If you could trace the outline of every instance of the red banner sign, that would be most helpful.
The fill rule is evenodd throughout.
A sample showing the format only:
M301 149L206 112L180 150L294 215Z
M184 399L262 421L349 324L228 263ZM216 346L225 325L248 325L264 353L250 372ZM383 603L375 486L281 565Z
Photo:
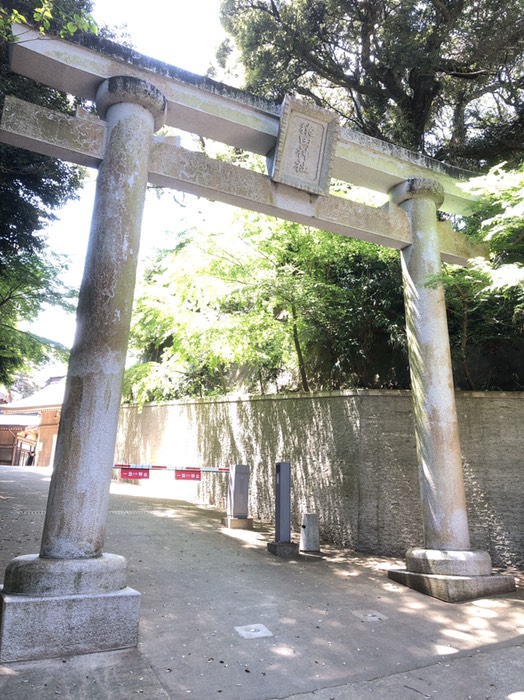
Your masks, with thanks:
M175 480L194 480L201 481L201 471L198 469L175 469Z
M125 468L121 467L121 479L149 479L149 469L141 469Z

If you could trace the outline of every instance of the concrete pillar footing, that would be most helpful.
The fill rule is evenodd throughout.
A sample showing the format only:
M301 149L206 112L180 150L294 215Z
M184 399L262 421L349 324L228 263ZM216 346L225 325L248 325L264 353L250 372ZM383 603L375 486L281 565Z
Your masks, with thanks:
M133 647L137 645L139 619L140 593L126 586L127 563L123 556L103 553L100 557L73 559L44 558L34 554L16 557L7 566L4 579L5 585L0 588L0 662L21 661L89 653Z
M297 543L287 542L268 542L267 545L267 550L272 554L279 557L284 558L290 559L299 557L299 546Z
M140 599L140 593L128 587L106 593L38 597L6 594L0 586L0 662L24 661L91 653L128 648L137 646Z
M491 558L487 552L479 550L443 550L420 548L411 548L406 554L406 570L388 570L389 578L418 591L448 602L460 602L515 590L515 581L513 577L492 573Z
M120 590L126 587L127 562L123 556L105 553L98 557L63 559L41 557L35 554L18 556L8 563L5 573L3 590L5 594L38 597L105 593Z
M418 547L409 549L406 553L406 569L412 572L417 573L458 576L489 576L492 572L492 563L488 552L480 550L443 550Z
M446 602L452 603L463 602L489 596L511 592L516 589L514 577L497 574L474 576L458 576L418 573L405 570L388 570L389 578L408 587Z
M241 518L228 516L222 519L222 523L226 528L235 529L240 529L253 530L253 518Z

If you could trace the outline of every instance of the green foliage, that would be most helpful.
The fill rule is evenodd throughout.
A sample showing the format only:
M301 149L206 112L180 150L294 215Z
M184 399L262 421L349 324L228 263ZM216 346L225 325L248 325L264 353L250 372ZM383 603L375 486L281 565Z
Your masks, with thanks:
M216 56L223 67L235 56L231 39L236 43L249 90L280 101L286 93L297 94L340 113L342 123L370 135L463 166L476 168L506 160L514 166L523 160L524 114L522 95L524 76L524 0L501 4L493 0L436 2L430 1L335 2L331 0L221 0L222 20L229 37ZM446 287L452 353L457 385L465 389L522 388L523 380L523 180L522 171L506 172L493 169L486 181L472 181L483 198L483 206L465 222L465 232L490 243L489 261L476 260L467 270L447 267L437 281ZM381 270L381 260L365 251L337 267L336 289L348 291L340 307L333 292L323 315L318 300L315 307L315 323L310 322L314 315L296 315L301 349L306 353L309 377L322 376L320 357L331 367L340 387L352 377L356 384L387 386L388 366L392 385L402 385L404 362L402 320L398 289ZM366 276L381 300L378 309L367 316L375 300L364 292ZM308 309L306 288L302 288L297 309ZM315 355L308 350L315 345L323 350ZM337 310L331 325L329 308ZM387 260L390 271L396 269L393 261Z
M62 292L57 291L56 280L60 267L47 259L44 227L56 217L52 211L74 196L82 180L82 171L63 162L4 145L0 145L0 278L0 382L8 386L17 373L29 365L45 362L58 348L52 343L20 329L23 322L32 321L44 304L63 304ZM6 46L0 46L0 105L5 94L13 94L62 111L69 111L71 107L65 96L37 85L31 81L11 73L8 68Z
M522 269L524 262L524 166L510 171L505 168L505 164L500 164L490 170L488 174L470 181L469 188L472 192L480 196L481 203L469 223L481 233L484 240L489 243L492 269L503 269L508 275L508 284L516 273L518 268ZM513 264L515 268L505 267Z
M479 164L513 158L523 150L524 114L522 98L524 43L524 0L503 3L493 0L450 0L446 2L420 0L368 2L324 0L222 0L221 14L224 27L236 44L246 77L246 87L255 93L281 100L286 93L297 93L338 112L344 124L375 137L458 164ZM224 66L233 55L229 38L216 56Z
M53 210L61 206L74 196L81 184L83 176L83 170L58 160L1 144L0 149L0 196L2 203L0 214L0 272L13 258L30 253L37 255L43 250L45 244L41 232L46 224L54 220ZM62 112L73 113L74 106L66 95L42 86L24 77L11 72L9 68L7 45L0 46L0 108L7 94ZM64 2L62 7L71 9L76 3L79 12L91 4L83 2ZM38 3L16 3L21 12Z
M83 170L60 161L2 144L0 148L0 299L0 382L9 386L16 373L28 366L43 362L56 352L64 354L64 349L49 341L22 330L24 323L33 320L44 305L68 305L68 296L57 285L56 280L63 264L49 258L46 250L45 227L56 218L54 211L75 196L82 183ZM11 21L25 22L26 16L43 31L51 31L62 35L70 31L66 25L75 21L79 29L88 29L89 20L85 13L91 9L91 3L83 0L65 0L53 3L40 0L36 2L14 2L0 8L0 37L8 40L0 44L0 109L7 94L62 112L73 113L74 106L67 95L47 88L10 71L8 60L8 45Z
M83 171L61 161L2 144L0 144L0 197L2 204L0 211L0 272L13 257L26 252L38 253L45 245L39 233L48 222L54 219L52 210L63 205L66 201L74 196L82 181ZM12 95L61 112L72 112L72 106L67 96L39 85L28 79L13 73L9 70L7 46L0 47L0 108L3 104L5 95Z
M127 373L125 399L138 402L225 394L233 392L263 393L286 390L329 390L355 387L378 388L409 388L400 264L397 252L259 215L243 214L221 235L188 230L180 235L177 249L162 252L149 270L136 303L131 346L139 361ZM482 206L464 223L466 233L488 241L491 252L488 260L478 259L466 268L447 266L435 283L444 283L456 386L465 389L522 389L524 373L524 273L522 251L524 176L522 170L507 172L497 167L486 177L473 180L472 187L482 195Z
M71 308L67 292L59 282L59 276L63 268L63 263L58 259L51 259L43 255L25 254L11 259L8 267L4 269L0 278L0 384L11 386L16 374L34 365L44 363L52 357L63 359L67 353L65 349L57 344L26 331L21 330L21 325L35 319L44 304L58 305L64 308Z
M491 277L485 263L466 268L445 267L439 281L445 285L451 348L456 384L461 388L475 390L518 390L523 388L524 372L524 328L522 310L524 299L523 289L513 285L496 288L491 284Z
M88 0L44 0L20 0L16 2L9 2L7 8L0 7L0 40L9 42L14 40L11 30L11 24L29 25L38 29L41 34L52 33L64 38L70 37L79 32L98 33L98 28L90 13L93 4Z
M208 272L216 262L217 256L229 254L215 244L213 237L194 231L180 235L180 243L174 251L162 251L142 283L143 292L136 299L134 320L130 341L131 348L140 355L141 363L147 363L146 368L134 368L127 374L126 387L132 385L132 393L125 390L124 394L127 399L145 398L155 400L226 393L228 377L241 353L240 347L246 345L247 333L254 333L252 323L248 332L249 322L244 318L237 329L230 321L230 317L221 309L221 299L228 300L234 291L235 283L214 276ZM263 352L260 348L252 350L253 355Z
M437 281L445 284L452 351L458 383L469 389L522 389L524 385L524 169L507 171L499 165L483 177L473 179L468 187L482 198L477 210L466 222L465 232L487 242L489 246L489 256L472 261L467 269L446 266Z
M290 347L294 348L296 384L303 390L340 388L349 386L400 385L405 379L391 371L391 355L399 361L398 370L405 361L402 324L403 308L398 255L369 244L353 241L324 232L290 223L257 217L244 227L243 236L258 252L259 260L255 262L256 270L255 285L245 285L241 290L244 300L258 299L260 294L265 304L270 303L271 316L284 326ZM265 276L260 280L260 268L265 268Z
M262 216L244 215L230 232L216 235L193 232L183 234L176 250L163 252L148 272L136 304L130 344L140 361L127 372L124 395L127 401L165 400L187 396L204 396L243 391L262 393L278 390L314 390L364 386L405 386L408 380L403 323L403 307L398 254L377 247Z

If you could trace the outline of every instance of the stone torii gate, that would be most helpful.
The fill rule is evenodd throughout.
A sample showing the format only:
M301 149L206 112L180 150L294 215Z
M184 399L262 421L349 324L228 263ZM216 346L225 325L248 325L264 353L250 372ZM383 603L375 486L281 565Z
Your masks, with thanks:
M137 263L142 213L147 183L173 188L337 233L395 248L401 251L425 542L407 553L405 570L388 572L391 578L444 600L457 601L514 590L513 578L493 574L488 552L470 550L470 546L443 290L425 285L440 269L441 259L459 264L480 253L446 223L437 222L437 209L460 214L471 204L459 184L465 173L354 132L339 129L333 114L288 97L281 106L154 60L97 37L85 36L76 43L43 36L23 26L12 28L18 41L11 46L11 70L95 104L99 118L82 113L73 118L11 97L6 98L0 128L2 142L99 169L89 245L77 312L77 331L71 355L40 553L15 557L6 568L0 615L0 662L24 660L129 647L137 644L140 594L126 586L126 560L103 551L111 475ZM180 147L171 139L155 135L164 124L268 157L269 177ZM389 202L379 209L328 194L331 177L389 194Z

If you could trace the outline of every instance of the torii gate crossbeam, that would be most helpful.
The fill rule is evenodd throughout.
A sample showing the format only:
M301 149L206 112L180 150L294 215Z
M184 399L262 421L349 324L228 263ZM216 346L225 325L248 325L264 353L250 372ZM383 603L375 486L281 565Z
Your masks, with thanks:
M94 101L98 87L103 81L124 71L126 75L148 80L165 96L167 104L165 124L244 150L266 156L275 146L279 133L281 105L141 55L112 42L90 35L81 35L78 43L67 42L67 51L64 51L64 42L19 25L14 25L13 32L18 42L12 46L11 66L13 71L82 99ZM467 212L472 201L460 184L469 175L464 171L351 130L343 129L340 133L335 150L332 177L387 194L392 187L409 178L430 176L444 186L445 200L441 206L442 211L459 214Z
M470 203L456 178L460 173L400 149L347 132L338 133L332 114L288 100L279 106L138 55L122 47L89 37L83 40L88 46L46 37L26 28L14 27L20 41L11 47L12 70L95 103L100 119L70 118L12 98L6 99L0 130L1 141L99 168L90 238L77 313L77 331L71 356L40 554L18 556L8 564L0 597L0 661L24 660L134 646L137 642L139 594L126 586L126 561L121 557L103 552L106 519L145 193L148 180L343 234L401 249L425 543L406 554L407 570L389 573L390 577L450 602L514 589L512 578L492 574L489 554L470 549L443 290L426 284L440 269L441 258L461 263L477 252L457 234L437 224L437 208L463 212ZM153 134L165 123L269 156L271 178L189 151ZM329 195L330 174L389 194L390 202L381 210Z

